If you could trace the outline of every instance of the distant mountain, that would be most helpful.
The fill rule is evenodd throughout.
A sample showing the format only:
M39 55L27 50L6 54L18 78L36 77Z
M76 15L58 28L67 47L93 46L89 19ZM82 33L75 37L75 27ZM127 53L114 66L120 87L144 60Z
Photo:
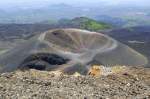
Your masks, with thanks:
M19 7L15 9L10 9L4 12L1 12L0 17L0 23L22 23L27 24L28 22L28 24L40 22L45 20L49 20L50 19L55 21L56 20L63 18L73 18L77 16L78 15L82 15L82 10L81 12L80 8L74 7L69 5L63 4L59 4L57 5L52 5L46 6L39 8L23 8ZM5 13L6 12L8 13Z
M39 5L38 7L25 7L19 6L10 8L0 11L0 23L5 23L29 24L38 23L46 20L57 21L61 19L70 19L78 17L89 17L96 20L113 25L117 27L125 27L145 25L150 25L150 14L149 16L150 11L150 7L143 7L125 6L110 6L102 4L97 4L98 6L93 5L81 6L68 5L68 4L61 3L59 4L48 4L44 6Z
M36 23L46 20L50 20L48 19L55 21L57 21L61 19L71 19L77 17L85 16L86 17L92 17L96 13L98 12L95 12L91 9L87 7L82 7L78 6L78 7L66 4L60 3L62 4L55 4L51 5L38 8L21 8L19 7L14 10L10 9L10 12L8 9L7 13L1 13L7 17L2 17L0 16L0 23L22 23L27 24Z
M68 26L76 28L84 29L88 30L95 31L106 29L112 28L111 27L111 25L101 22L99 22L95 20L85 17L77 17L71 20L60 20L59 23L60 24L63 26Z
M112 26L103 22L97 21L93 19L86 17L75 17L77 18L69 19L60 19L60 20L56 22L55 20L55 22L50 20L44 21L39 23L45 24L49 24L54 25L58 27L65 28L75 28L84 29L92 31L96 31L106 29L112 28Z
M106 22L104 23L110 24L116 27L121 27L127 24L127 21L123 19L109 16L107 15L99 15L101 16L97 16L96 19L102 22Z

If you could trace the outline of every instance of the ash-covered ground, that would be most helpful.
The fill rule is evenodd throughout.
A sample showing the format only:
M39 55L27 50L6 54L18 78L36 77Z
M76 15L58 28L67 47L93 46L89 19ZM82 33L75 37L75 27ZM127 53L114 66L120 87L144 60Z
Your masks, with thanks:
M67 75L55 72L41 71L34 70L24 71L17 71L9 73L4 73L0 75L0 99L150 99L150 69L146 68L138 67L126 67L129 68L121 72L117 73L110 74L106 76L94 77L87 75L88 76L83 76Z

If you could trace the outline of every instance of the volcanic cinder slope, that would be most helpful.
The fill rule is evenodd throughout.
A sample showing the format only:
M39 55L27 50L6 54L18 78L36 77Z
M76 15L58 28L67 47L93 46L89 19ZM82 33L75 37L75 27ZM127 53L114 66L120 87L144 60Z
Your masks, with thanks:
M118 65L137 66L143 66L147 64L147 60L144 56L132 49L125 45L118 42L110 37L100 33L92 32L84 30L76 29L54 29L37 35L31 38L26 42L25 43L14 48L0 55L0 72L8 72L13 71L17 69L27 69L29 68L43 70L61 70L65 72L73 73L73 72L77 71L81 73L86 73L90 67L91 65L96 64L108 66Z

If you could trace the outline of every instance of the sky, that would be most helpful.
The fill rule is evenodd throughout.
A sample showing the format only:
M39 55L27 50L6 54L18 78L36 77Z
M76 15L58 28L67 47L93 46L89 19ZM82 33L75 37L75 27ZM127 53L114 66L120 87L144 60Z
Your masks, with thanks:
M38 6L50 4L63 3L69 4L73 4L80 5L78 4L82 5L98 3L104 3L109 5L113 5L126 4L145 5L149 5L150 7L150 0L0 0L0 6L2 7L17 6L35 6L33 5Z

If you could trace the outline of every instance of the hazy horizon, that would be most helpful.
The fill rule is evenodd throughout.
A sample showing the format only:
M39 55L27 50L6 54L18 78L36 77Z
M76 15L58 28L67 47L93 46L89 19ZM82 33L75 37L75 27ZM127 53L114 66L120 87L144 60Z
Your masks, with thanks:
M63 3L73 5L77 5L75 6L82 5L87 5L87 6L91 4L91 5L93 4L98 5L102 5L102 3L106 5L116 5L114 6L119 5L132 5L137 6L135 5L140 6L148 6L150 5L150 1L148 0L141 0L143 1L139 0L91 0L93 1L89 0L71 0L73 1L69 0L56 0L58 1L54 0L56 1L52 0L6 0L4 1L0 1L0 8L5 8L17 6L26 7L26 6L30 7L34 7L34 6L38 7L43 6L54 4L58 4Z

